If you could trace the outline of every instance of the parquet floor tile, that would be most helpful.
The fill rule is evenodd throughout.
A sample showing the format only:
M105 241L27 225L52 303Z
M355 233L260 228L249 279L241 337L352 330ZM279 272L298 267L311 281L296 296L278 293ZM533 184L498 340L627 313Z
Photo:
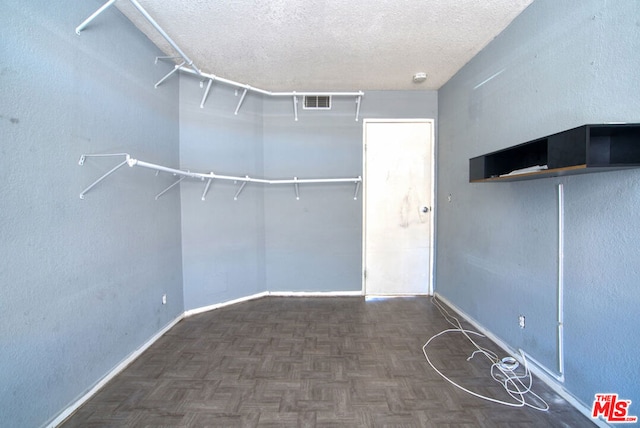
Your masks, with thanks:
M441 427L589 427L593 423L538 380L533 389L551 404L549 412L503 406L476 398L456 388L440 377L426 362L421 348L428 338L449 327L428 297L402 298L369 301L356 297L316 298L284 297L265 297L193 316L180 322L86 403L61 426L66 428L84 427ZM437 338L429 347L430 359L452 379L479 393L506 400L510 397L490 378L488 362L479 356L467 361L474 348L460 335L451 334ZM485 338L481 344L499 352L498 347Z

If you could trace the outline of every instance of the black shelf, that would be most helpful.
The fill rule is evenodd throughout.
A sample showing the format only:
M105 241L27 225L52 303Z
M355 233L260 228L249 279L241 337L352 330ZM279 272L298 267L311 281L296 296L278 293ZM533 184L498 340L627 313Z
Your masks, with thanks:
M528 180L532 179L640 167L640 124L599 124L595 125L585 125L508 148L469 159L469 182L496 182ZM540 170L525 172L521 170L537 166L546 168Z

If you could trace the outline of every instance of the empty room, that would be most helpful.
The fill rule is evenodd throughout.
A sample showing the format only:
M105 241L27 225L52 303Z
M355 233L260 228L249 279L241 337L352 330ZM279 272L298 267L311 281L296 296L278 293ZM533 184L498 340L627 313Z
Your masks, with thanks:
M0 131L2 198L0 213L0 427L167 426L214 427L569 427L634 425L640 412L640 312L640 0L297 1L5 0L0 5Z

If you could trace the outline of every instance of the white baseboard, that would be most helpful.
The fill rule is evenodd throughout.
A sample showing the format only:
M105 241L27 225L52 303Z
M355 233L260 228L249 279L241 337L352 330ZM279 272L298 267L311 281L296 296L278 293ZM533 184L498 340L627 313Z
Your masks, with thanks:
M346 297L363 296L362 291L340 291L318 292L289 292L285 291L281 292L268 292L268 296L281 297Z
M586 417L598 426L602 428L609 428L610 425L599 419L593 419L591 416L591 410L588 408L560 384L557 379L550 375L548 371L544 366L532 363L531 359L527 354L527 359L528 367L532 373L584 415ZM459 308L454 305L444 297L437 292L433 295L448 306L466 321L470 323L474 328L501 347L505 352L518 360L522 363L521 357L518 351L512 348L496 336Z
M278 297L327 297L362 296L362 291L345 291L323 292L291 292L287 291L277 292L270 292L266 291L236 299L216 304L206 306L189 310L184 313L185 318L198 314L247 301L269 296Z
M220 303L206 306L185 311L184 314L185 317L189 317L198 314L239 303L264 297L269 295L269 292L263 292Z
M429 293L415 293L413 294L366 294L366 300L378 300L398 298L403 298L420 297L429 296Z
M168 331L184 318L184 314L181 314L153 336L116 366L109 372L88 391L51 421L44 426L47 428L52 428L58 426L63 422L79 408L92 397L105 385L116 376L120 373Z

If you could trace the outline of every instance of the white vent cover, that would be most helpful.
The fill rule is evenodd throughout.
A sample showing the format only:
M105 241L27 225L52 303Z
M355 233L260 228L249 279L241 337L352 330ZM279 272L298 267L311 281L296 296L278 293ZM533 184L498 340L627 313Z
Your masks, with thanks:
M327 95L315 96L305 95L304 98L303 109L318 109L327 110L331 109L331 96Z

